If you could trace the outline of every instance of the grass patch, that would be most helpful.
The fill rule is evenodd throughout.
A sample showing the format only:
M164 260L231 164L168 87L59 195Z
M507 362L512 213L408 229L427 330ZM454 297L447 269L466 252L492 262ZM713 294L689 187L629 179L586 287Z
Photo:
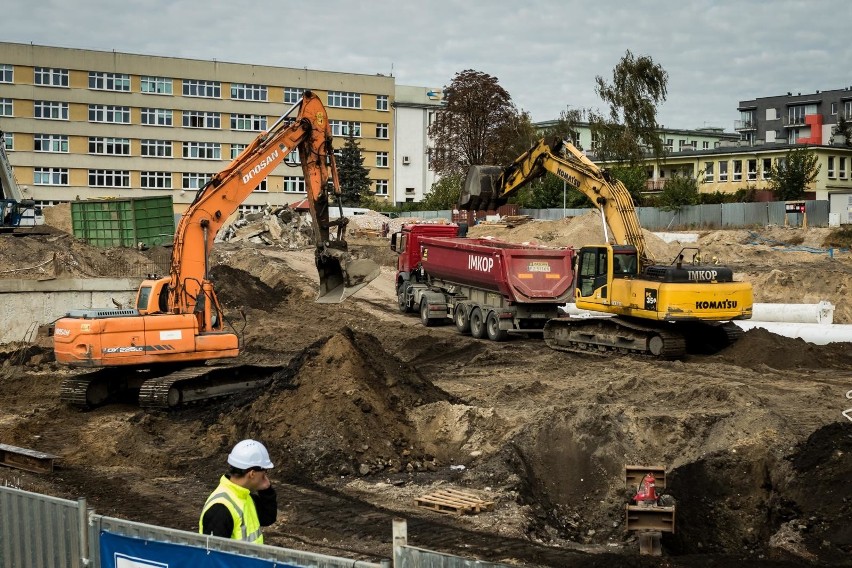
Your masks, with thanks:
M846 225L832 230L823 242L823 247L832 248L852 248L852 226Z

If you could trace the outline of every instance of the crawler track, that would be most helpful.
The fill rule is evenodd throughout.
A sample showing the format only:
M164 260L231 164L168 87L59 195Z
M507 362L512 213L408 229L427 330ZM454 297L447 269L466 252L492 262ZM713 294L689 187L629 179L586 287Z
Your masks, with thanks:
M662 327L643 325L620 318L589 318L587 319L554 319L547 322L544 329L544 338L547 345L553 349L564 351L596 354L604 356L617 353L632 353L648 355L661 359L674 359L686 354L686 338L674 329L666 329Z
M60 398L63 403L85 410L120 401L137 401L141 407L149 409L171 409L208 400L228 397L234 394L269 384L283 368L278 366L237 365L221 367L207 366L188 367L179 369L172 367L145 369L132 369L112 367L65 379L60 386Z

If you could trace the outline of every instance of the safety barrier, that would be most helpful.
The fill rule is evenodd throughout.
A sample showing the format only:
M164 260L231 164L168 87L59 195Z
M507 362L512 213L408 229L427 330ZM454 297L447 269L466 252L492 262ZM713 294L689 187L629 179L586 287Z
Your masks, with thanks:
M200 568L227 566L234 568L391 568L391 558L375 563L265 545L258 545L104 516L89 510L85 499L73 501L35 493L11 487L0 487L0 568L107 568L181 566ZM407 528L405 520L395 519L393 523L393 567L402 568L509 568L508 565L469 559L410 546L407 542Z

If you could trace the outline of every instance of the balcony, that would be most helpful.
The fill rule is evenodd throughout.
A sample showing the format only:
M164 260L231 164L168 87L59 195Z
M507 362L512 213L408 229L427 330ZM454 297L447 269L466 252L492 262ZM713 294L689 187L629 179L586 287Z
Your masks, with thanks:
M752 130L756 130L757 126L756 121L752 120L735 120L734 130L739 131Z
M791 117L789 116L784 119L784 127L797 127L806 126L805 116L801 116Z

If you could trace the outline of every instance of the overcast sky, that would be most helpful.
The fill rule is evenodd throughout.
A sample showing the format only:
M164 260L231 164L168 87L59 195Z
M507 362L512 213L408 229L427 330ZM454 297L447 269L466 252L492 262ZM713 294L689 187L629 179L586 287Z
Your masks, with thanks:
M513 0L279 1L97 0L6 0L3 13L3 41L345 72L395 75L397 84L439 87L449 84L458 71L473 69L496 77L519 108L529 112L534 122L555 119L564 108L604 108L594 91L596 75L611 81L612 71L626 51L649 56L669 73L668 97L659 109L658 122L670 128L722 127L732 132L739 101L788 93L809 93L852 86L851 0Z

